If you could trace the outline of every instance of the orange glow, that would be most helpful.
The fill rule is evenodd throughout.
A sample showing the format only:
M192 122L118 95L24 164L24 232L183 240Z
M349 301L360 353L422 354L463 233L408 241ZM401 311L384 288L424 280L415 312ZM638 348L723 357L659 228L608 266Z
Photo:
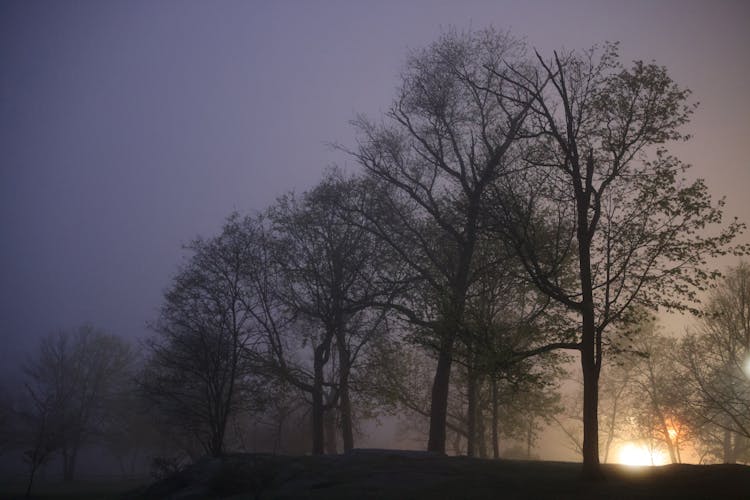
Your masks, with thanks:
M668 435L670 440L674 443L676 443L677 438L681 437L685 434L685 430L683 425L678 421L672 418L667 418L665 423L666 423Z

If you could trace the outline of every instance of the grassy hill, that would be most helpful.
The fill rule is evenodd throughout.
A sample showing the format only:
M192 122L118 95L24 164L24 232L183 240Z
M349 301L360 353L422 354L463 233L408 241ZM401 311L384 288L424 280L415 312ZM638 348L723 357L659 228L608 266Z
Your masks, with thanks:
M671 465L656 467L633 467L617 465L604 465L606 481L591 483L580 480L580 464L557 462L535 462L504 460L486 460L461 457L447 457L427 453L384 450L359 450L347 455L290 457L252 454L237 454L218 459L204 459L173 476L124 497L133 499L198 498L312 499L510 499L523 498L546 499L631 499L662 498L683 499L750 498L750 467L739 465Z

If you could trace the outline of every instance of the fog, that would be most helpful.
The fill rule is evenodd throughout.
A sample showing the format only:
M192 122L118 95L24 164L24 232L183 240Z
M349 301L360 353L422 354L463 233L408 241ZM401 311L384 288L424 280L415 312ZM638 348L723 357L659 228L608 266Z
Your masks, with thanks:
M526 45L528 61L553 61L554 56L619 41L619 61L628 69L634 59L664 67L688 104L701 103L678 130L692 139L667 142L667 151L692 167L677 187L703 178L714 205L725 196L724 221L708 230L687 225L670 239L714 236L734 219L749 221L747 139L750 134L750 68L747 64L749 6L729 0L710 3L697 1L453 2L221 2L4 2L0 7L0 376L5 423L39 414L41 396L50 382L43 357L68 342L60 368L87 366L76 355L111 361L76 373L112 377L91 393L98 424L79 436L78 475L150 475L155 457L187 462L202 454L243 450L296 454L347 449L347 434L357 448L429 449L485 457L581 461L584 401L577 331L585 328L564 300L583 300L584 292L558 293L572 277L529 271L534 265L510 264L511 230L524 217L483 208L480 232L492 226L497 243L480 252L485 267L467 267L465 276L451 267L462 255L450 235L462 232L463 192L445 172L435 183L458 215L441 219L417 198L399 198L381 184L400 185L380 162L390 146L377 129L390 123L393 102L406 95L404 117L424 118L423 100L408 101L412 59L450 33L476 33L490 26ZM716 289L743 292L741 250L726 255L708 250L717 240L707 244L692 276L670 269L664 280L685 276L687 288L650 288L628 324L607 326L604 349L632 352L609 364L605 355L599 387L599 457L609 447L608 462L630 460L617 454L631 442L651 447L644 460L653 460L657 441L642 415L607 417L655 387L674 385L673 375L696 361L720 327L664 305L671 293L698 310L735 299L716 297ZM207 270L215 248L230 248L245 256L237 282L275 282L274 297L259 314L246 304L269 290L245 285L236 301L248 322L235 328L233 352L254 352L229 371L243 375L242 397L220 409L231 414L220 444L154 430L195 428L195 421L172 422L186 401L169 406L165 372L177 324L198 310L188 299L190 283L214 283ZM341 314L349 326L325 334L328 318L296 279L325 260L313 252L315 224L336 212L335 241L357 241L342 251L359 282ZM486 178L495 191L478 192L476 199L504 200L540 192L538 179L499 168ZM728 444L718 452L717 435L699 437L686 423L681 462L728 461ZM507 342L477 380L479 341L444 331L482 331L485 311L494 307L487 336ZM130 425L141 434L128 468L104 442ZM33 445L15 442L2 448L2 474L25 478L29 468L21 453ZM491 131L509 139L508 166L534 149L517 129ZM436 430L434 379L447 362L442 433ZM43 477L55 477L65 461L59 445L38 463ZM522 108L520 96L502 108L506 122L539 110ZM684 417L661 415L662 433L678 432ZM736 438L732 461L746 462L745 436ZM571 261L556 255L542 264L557 272ZM537 213L548 214L556 195L545 192ZM669 438L657 461L676 461ZM741 232L728 239L732 245L750 245L750 235ZM417 227L433 241L414 243L409 228ZM493 451L491 421L500 426L500 447ZM388 204L403 221L399 225L381 215ZM133 413L143 420L119 422L112 415ZM431 260L431 275L408 258ZM316 380L316 346L326 353ZM692 333L703 335L686 342L682 359L676 347ZM263 344L274 356L264 357L249 347ZM725 281L709 279L714 268L726 273ZM461 276L465 279L462 302L455 300ZM662 259L679 260L687 244ZM660 138L637 153L653 154ZM384 236L397 235L402 254ZM474 140L473 122L460 130ZM454 334L462 348L445 347ZM730 393L744 409L745 394ZM506 413L497 414L498 390ZM317 441L310 428L326 429ZM539 222L537 237L550 229ZM516 57L510 49L502 64Z

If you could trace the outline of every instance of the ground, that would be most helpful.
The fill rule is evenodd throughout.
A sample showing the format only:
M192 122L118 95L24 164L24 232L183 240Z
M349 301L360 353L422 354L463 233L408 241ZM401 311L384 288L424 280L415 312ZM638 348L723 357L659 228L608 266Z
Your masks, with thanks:
M591 483L580 480L580 464L560 462L539 462L508 460L486 460L461 457L448 457L422 452L382 450L358 450L350 454L314 457L308 456L291 457L254 454L233 454L220 459L203 459L179 473L148 486L133 489L132 485L106 488L101 484L91 491L79 486L77 492L40 489L33 498L57 499L68 498L142 500L227 498L236 499L415 499L645 499L649 498L690 499L750 499L750 467L741 465L671 465L656 467L603 466L606 478L603 482ZM21 498L17 491L9 495L7 489L0 485L0 498Z
M597 484L580 480L580 464L571 463L473 459L464 457L446 457L427 453L378 450L361 450L345 455L310 457L287 457L264 455L233 455L220 459L206 459L176 475L133 494L130 498L151 499L174 498L337 499L505 499L524 498L545 499L611 498L626 499L664 498L683 499L750 498L750 467L739 465L671 465L659 467L632 467L617 465L604 465L606 480Z

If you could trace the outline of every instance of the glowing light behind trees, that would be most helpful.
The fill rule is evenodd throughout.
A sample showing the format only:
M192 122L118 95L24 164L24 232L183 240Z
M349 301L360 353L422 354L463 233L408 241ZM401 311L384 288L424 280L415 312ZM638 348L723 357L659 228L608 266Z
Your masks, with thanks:
M663 451L656 449L650 449L645 443L627 442L620 447L618 454L618 463L631 466L647 466L664 465L669 463L668 457Z

